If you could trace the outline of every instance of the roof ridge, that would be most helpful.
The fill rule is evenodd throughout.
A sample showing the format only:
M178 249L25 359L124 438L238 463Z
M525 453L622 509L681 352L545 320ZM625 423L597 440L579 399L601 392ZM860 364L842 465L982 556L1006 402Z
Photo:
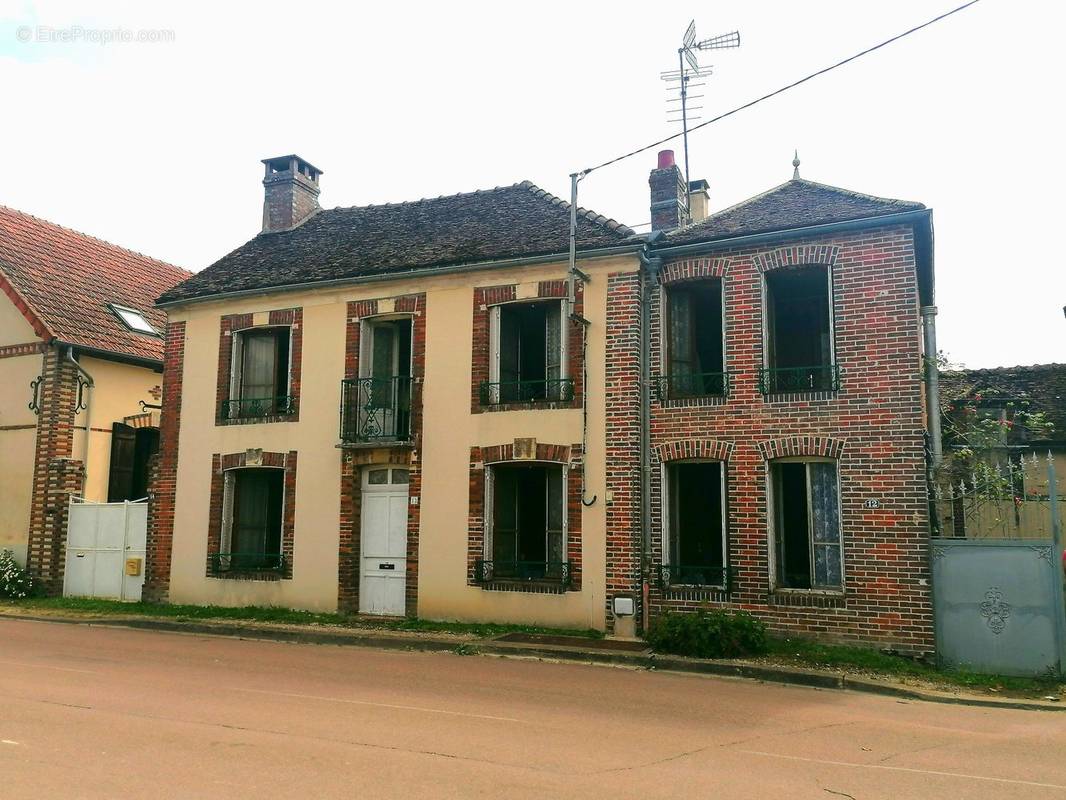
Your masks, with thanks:
M709 224L710 221L718 217L754 202L794 182L790 180L759 193L713 213L701 220L675 229L667 232L667 236L677 235L683 232L689 232L700 227Z
M521 181L513 184L454 193L397 202L367 204L365 205L339 206L328 209L321 209L325 211L346 211L379 208L392 208L413 205L440 200L484 194L504 190L518 188L529 181Z
M602 225L613 231L622 233L630 236L635 235L635 231L625 224L591 210L578 206L577 213L594 224ZM569 210L571 205L569 202L539 187L528 180L523 180L519 185L523 186L536 196L547 199L553 204Z
M52 221L0 203L0 211L8 211L25 218L28 218L37 222L98 243L107 247L112 248L185 273L190 276L194 274L192 271L166 261L161 260L140 252L75 229L67 227Z
M904 200L905 199L883 197L837 186L809 180L802 178L794 178L782 185L789 183L802 183L848 195L853 197L885 203L911 205L924 207L924 204L918 201Z
M941 374L953 374L960 375L970 373L974 373L1018 371L1043 371L1057 369L1062 369L1066 370L1066 363L1058 362L1047 362L1049 363L1024 365L1004 366L977 368L966 368L943 370Z

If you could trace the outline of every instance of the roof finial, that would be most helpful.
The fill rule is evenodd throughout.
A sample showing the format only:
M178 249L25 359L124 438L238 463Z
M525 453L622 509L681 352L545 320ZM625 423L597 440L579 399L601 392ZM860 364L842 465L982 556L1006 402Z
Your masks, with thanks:
M792 180L800 180L800 171L799 173L800 161L798 155L798 148L794 153L794 158L792 162L794 169L793 176Z

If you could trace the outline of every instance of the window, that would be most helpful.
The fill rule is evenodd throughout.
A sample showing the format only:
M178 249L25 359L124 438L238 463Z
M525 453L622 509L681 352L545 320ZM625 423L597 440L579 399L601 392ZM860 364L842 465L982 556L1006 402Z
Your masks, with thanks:
M281 550L281 536L283 512L284 469L255 467L228 470L225 474L221 552L215 557L215 571L266 570L281 570L284 565Z
M159 332L151 325L140 311L130 308L113 304L109 304L109 308L129 330L150 335L158 336Z
M343 381L342 437L343 441L367 441L382 440L401 441L410 439L412 342L412 320L408 318L396 319L375 319L363 321L360 336L359 378Z
M726 587L727 564L724 503L724 466L722 462L681 462L666 465L667 508L664 549L667 563L663 565L662 576L665 583Z
M565 561L565 472L562 466L539 464L506 464L489 467L487 473L488 527L486 539L486 560L478 573L483 580L546 580L565 581L569 579L569 565Z
M123 423L112 424L112 435L108 485L108 502L118 502L144 499L148 494L148 460L159 450L159 430L153 427L135 428Z
M839 512L839 490L836 464L830 461L808 460L772 462L771 468L775 539L777 585L784 588L842 590L842 545Z
M671 286L666 291L666 376L660 383L660 395L662 399L726 394L727 382L723 367L722 283L717 278L697 282Z
M764 393L815 391L830 391L838 388L837 371L833 363L829 272L823 265L794 269L777 270L766 274L766 348L767 368L762 372L760 387Z
M223 418L229 419L250 418L288 414L294 411L292 398L289 393L290 351L290 327L253 328L234 334L230 398L223 405Z
M566 332L562 301L555 300L529 303L514 303L492 307L490 319L490 380L481 386L481 401L483 405L553 401L570 401L573 397L573 382L566 377L565 350Z

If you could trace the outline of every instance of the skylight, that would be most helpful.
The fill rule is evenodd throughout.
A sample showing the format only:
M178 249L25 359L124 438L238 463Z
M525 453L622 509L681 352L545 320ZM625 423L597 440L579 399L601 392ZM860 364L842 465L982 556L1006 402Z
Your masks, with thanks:
M110 308L126 327L132 331L153 335L159 335L158 331L149 323L142 313L134 309L111 304Z

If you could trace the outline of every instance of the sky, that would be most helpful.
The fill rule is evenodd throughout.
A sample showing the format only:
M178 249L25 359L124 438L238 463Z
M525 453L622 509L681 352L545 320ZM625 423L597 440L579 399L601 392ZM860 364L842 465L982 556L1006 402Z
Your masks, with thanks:
M741 48L702 54L715 71L702 89L705 118L721 113L959 5L963 0L778 0L559 2L254 3L27 2L0 0L1 203L193 270L200 270L257 233L262 216L262 158L296 152L322 170L323 207L403 201L528 181L568 198L569 174L672 134L660 72L675 68L682 34L694 17L699 38L740 30ZM709 181L712 212L789 180L796 149L804 178L881 196L921 201L934 210L939 341L954 362L977 367L1066 361L1066 254L1056 234L1063 222L1066 155L1062 93L1066 4L1041 0L981 0L977 5L843 68L690 135L691 176ZM635 227L649 221L647 176L656 163L654 149L592 174L581 185L580 204Z

